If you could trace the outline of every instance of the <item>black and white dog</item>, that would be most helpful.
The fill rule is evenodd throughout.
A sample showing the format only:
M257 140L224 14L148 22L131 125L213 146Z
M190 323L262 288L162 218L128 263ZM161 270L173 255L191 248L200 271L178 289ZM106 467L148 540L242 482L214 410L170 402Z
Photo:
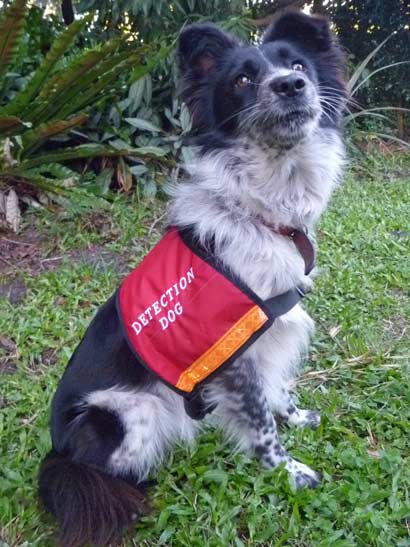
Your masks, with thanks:
M339 127L346 96L344 77L344 57L326 20L288 12L275 21L259 46L246 46L210 23L188 26L180 36L178 52L181 72L182 96L192 115L197 157L188 167L186 180L176 186L170 208L170 223L180 228L191 227L200 245L212 240L215 256L264 300L299 285L310 286L302 258L291 239L280 233L280 228L314 228L341 176L344 152ZM53 449L42 464L39 481L40 495L46 507L59 519L61 546L76 547L89 543L102 546L116 541L142 508L141 486L175 440L191 441L202 424L187 415L182 397L164 385L137 363L122 334L112 297L98 312L69 363L53 400L51 425ZM314 322L299 304L278 319L240 358L207 384L202 393L206 403L215 407L212 417L246 452L257 455L265 466L271 468L283 463L297 486L316 486L319 477L312 469L290 457L278 439L276 419L298 426L318 426L319 414L297 408L289 396L288 384L307 348Z

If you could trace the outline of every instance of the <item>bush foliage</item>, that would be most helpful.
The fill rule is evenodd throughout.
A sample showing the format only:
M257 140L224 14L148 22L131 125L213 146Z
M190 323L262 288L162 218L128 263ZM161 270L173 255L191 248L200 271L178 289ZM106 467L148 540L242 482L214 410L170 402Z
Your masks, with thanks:
M176 69L172 52L179 30L187 23L205 19L214 21L245 40L257 40L278 10L288 7L304 8L312 3L301 0L154 0L70 0L41 2L42 8L23 0L2 3L0 10L0 181L24 181L44 190L72 196L71 187L79 186L98 196L109 196L111 187L128 192L137 180L145 196L154 196L177 163L181 154L188 154L180 138L190 130L189 113L176 96ZM410 55L410 0L391 2L363 0L314 0L314 11L331 16L337 31L351 58L354 98L346 122L353 122L382 136L403 139L406 133L405 118L410 99L406 76ZM398 132L386 127L386 115L397 115Z

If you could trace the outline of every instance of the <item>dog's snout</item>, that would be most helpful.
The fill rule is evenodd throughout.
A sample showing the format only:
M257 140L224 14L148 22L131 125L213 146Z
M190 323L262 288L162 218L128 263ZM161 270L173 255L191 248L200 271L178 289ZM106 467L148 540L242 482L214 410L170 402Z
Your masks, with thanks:
M306 85L305 79L296 74L291 74L289 75L276 77L269 84L273 92L281 96L291 97L289 98L295 97L301 93L304 89Z

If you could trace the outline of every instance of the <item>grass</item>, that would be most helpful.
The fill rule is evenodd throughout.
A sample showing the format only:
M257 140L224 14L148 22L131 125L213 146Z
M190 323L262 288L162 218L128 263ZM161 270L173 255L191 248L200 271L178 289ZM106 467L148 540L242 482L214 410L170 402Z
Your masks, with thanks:
M350 172L321 223L319 233L321 275L306 303L317 323L317 334L299 384L300 404L320 410L323 420L318 431L284 429L281 436L291 453L323 474L323 481L315 491L293 492L283 469L270 472L261 470L256 462L231 451L218 432L206 431L191 448L177 447L158 474L158 484L151 489L152 510L126 540L125 546L242 547L246 546L293 547L410 546L410 391L409 386L410 334L410 157L400 156L369 156ZM159 233L161 208L156 204L142 203L136 198L129 203L118 198L109 213L64 218L46 213L26 214L26 229L40 233L38 267L18 272L25 285L25 294L16 305L2 298L0 326L0 362L7 363L7 374L1 375L0 420L0 547L49 547L53 545L53 521L38 508L36 496L36 475L39 462L49 449L48 410L55 385L97 306L112 293L125 271L135 265ZM17 272L7 258L9 273L3 281L15 280Z

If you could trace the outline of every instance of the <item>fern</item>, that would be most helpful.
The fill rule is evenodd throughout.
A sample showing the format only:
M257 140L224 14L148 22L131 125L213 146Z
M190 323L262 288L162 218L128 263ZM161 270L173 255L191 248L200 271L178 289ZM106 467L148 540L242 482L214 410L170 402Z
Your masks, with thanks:
M7 70L12 63L18 50L18 48L21 38L27 12L27 0L15 0L5 11L2 19L0 23L0 77L4 76Z
M69 147L64 149L37 155L26 159L22 162L22 166L27 169L30 169L44 163L51 163L68 161L80 158L107 157L130 156L134 155L141 156L146 156L145 151L141 151L137 149L127 149L119 150L107 145L91 144L85 144L73 147Z
M90 19L89 17L74 22L63 32L57 37L48 53L43 61L36 71L33 76L24 89L19 92L11 103L7 107L5 111L11 114L18 113L24 116L24 110L27 106L31 107L31 103L36 97L49 77L56 65L71 46L79 33Z
M107 55L110 55L118 46L117 40L109 42L101 47L96 47L86 51L79 56L75 57L64 70L51 77L47 83L41 90L38 96L40 102L40 106L27 113L27 118L34 123L37 123L49 120L58 113L61 107L65 105L71 92L79 93L83 87L83 81L86 77L88 72L94 70L95 66Z
M136 156L142 163L144 158L159 157L162 151L154 147L117 149L111 146L96 144L88 144L38 153L38 148L46 144L49 139L86 123L88 119L87 108L98 105L100 100L107 100L113 92L118 92L120 75L136 69L138 78L146 74L165 56L163 48L155 56L149 55L153 48L136 43L122 45L118 39L113 39L102 45L93 47L67 58L66 55L78 35L92 17L85 18L74 22L56 38L46 56L23 89L16 94L15 98L0 110L0 137L5 139L3 150L4 161L0 167L0 176L9 180L23 180L44 191L53 193L63 199L74 196L85 203L92 204L85 192L75 188L67 187L78 183L83 176L63 164L68 161L98 157L121 158L127 156ZM20 44L27 11L27 0L13 0L0 22L0 75L6 71L12 62Z
M138 60L138 56L131 56L106 74L102 75L95 83L82 93L78 93L72 104L67 105L67 107L62 110L63 115L68 115L72 111L76 111L84 109L93 104L97 104L101 97L107 98L109 95L109 85L116 81L118 76L125 71L133 67ZM143 73L148 73L148 69Z
M31 124L24 123L21 119L15 116L4 115L0 114L0 137L5 137L11 135L15 135L20 133L27 129Z
M75 127L82 125L87 122L89 116L85 113L81 113L66 120L59 120L46 123L41 125L30 131L26 132L22 139L24 149L23 156L26 156L48 139L59 134L64 133Z

